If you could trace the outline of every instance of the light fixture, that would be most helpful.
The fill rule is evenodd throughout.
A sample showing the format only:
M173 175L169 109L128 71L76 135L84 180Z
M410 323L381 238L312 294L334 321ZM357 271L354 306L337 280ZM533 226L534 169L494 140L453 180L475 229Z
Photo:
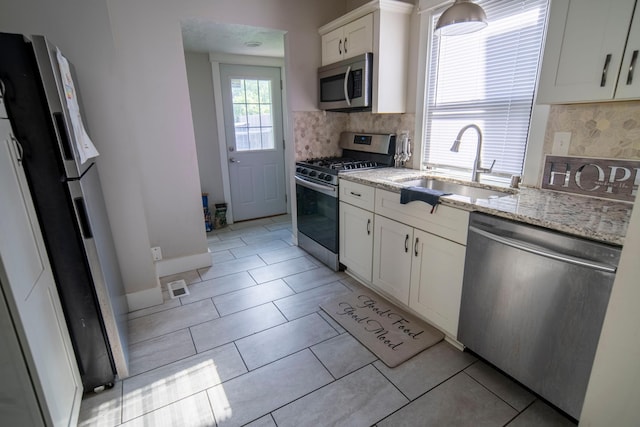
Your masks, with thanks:
M449 36L450 35L461 35L481 30L487 26L487 22L486 15L482 7L468 0L455 0L454 4L443 12L437 22L434 33L437 35Z
M243 44L247 47L253 48L260 47L262 44L262 42L258 41L248 41Z

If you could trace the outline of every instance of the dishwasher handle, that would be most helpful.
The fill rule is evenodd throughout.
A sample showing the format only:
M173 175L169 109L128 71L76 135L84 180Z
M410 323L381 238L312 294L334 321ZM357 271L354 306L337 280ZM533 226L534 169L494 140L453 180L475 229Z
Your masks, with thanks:
M585 267L609 273L615 273L618 268L604 264L564 254L545 248L530 244L514 239L494 234L470 225L469 231L477 234L489 239L505 245L531 253L571 264Z

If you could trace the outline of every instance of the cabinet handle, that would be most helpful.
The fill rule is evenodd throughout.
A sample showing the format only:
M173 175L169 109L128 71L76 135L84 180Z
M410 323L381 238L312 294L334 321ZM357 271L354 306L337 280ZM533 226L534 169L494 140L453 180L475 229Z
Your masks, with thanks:
M632 57L628 71L628 74L626 83L627 85L631 85L633 80L633 76L635 65L638 55L639 50L634 50L632 56Z
M414 248L414 253L417 258L418 255L418 248L419 238L417 238L415 239Z
M604 65L601 78L600 87L604 87L606 84L608 68L611 61L612 54L607 54Z
M370 229L371 219L368 219L367 222L367 235L370 235L371 231Z
M346 55L347 52L347 39L345 36L344 43L344 51Z
M351 190L350 194L357 197L361 197L363 196L359 193L356 193L352 191Z
M339 43L339 54L342 55L342 40L340 40Z
M409 252L408 251L408 246L409 236L407 233L405 240L405 253Z

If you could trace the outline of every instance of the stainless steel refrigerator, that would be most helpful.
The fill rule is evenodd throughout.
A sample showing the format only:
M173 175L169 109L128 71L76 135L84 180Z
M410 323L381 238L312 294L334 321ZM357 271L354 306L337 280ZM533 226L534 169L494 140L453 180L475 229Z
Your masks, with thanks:
M21 156L68 326L85 392L111 386L117 375L122 378L128 376L127 304L97 169L94 159L81 162L56 56L57 49L43 37L0 33L0 79L4 89L5 104L12 128L22 152Z

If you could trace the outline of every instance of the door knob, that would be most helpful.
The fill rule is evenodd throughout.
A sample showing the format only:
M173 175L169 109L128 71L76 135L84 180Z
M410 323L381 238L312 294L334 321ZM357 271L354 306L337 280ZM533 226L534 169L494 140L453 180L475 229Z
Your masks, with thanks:
M229 162L232 163L240 163L240 161L239 161L232 157L232 158L229 159Z

